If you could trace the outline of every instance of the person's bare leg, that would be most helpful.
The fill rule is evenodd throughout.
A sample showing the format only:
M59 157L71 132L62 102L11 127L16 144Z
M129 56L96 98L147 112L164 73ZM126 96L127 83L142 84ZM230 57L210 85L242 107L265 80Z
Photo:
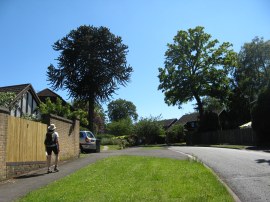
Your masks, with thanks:
M55 166L54 171L58 172L59 171L58 168L59 155L57 155L59 154L55 155Z
M47 155L47 161L48 173L52 172L50 171L51 161L51 155Z

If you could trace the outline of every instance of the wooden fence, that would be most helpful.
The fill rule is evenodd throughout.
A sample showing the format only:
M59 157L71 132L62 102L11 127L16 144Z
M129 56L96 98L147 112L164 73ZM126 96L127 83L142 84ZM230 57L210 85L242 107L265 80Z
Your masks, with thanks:
M8 116L8 126L7 145L6 162L25 162L42 161L46 161L45 151L44 144L44 140L47 129L47 125L37 122L35 122L24 119Z
M218 131L208 132L202 133L192 134L191 138L192 144L229 144L248 145L255 145L256 143L256 135L254 131L250 128L246 128L248 129L236 129L232 130Z

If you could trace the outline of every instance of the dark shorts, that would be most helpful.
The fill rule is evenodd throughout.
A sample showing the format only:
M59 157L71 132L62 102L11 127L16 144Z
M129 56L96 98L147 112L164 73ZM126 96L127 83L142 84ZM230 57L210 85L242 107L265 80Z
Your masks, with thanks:
M58 147L56 146L53 147L46 147L46 151L48 155L51 155L52 154L52 150L56 156L58 153Z

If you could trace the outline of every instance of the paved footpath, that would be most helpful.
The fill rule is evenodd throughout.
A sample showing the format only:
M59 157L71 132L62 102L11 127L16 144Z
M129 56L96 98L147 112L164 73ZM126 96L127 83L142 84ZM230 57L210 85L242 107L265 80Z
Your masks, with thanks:
M102 151L99 153L91 153L86 155L86 157L80 158L75 160L63 162L59 165L60 172L55 173L47 174L47 169L43 168L26 174L22 176L1 182L0 183L0 202L6 202L13 201L25 195L31 191L42 187L52 182L60 179L66 176L71 174L79 169L97 161L98 160L112 156L119 155L129 155L148 156L152 156L168 158L172 158L181 160L183 159L187 159L187 156L169 150L164 148L160 149L147 149L136 147L118 151Z

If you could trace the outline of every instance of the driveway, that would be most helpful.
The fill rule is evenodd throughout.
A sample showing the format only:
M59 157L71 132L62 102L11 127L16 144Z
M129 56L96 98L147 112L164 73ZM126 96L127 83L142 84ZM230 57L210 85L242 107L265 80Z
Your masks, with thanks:
M59 165L60 172L55 173L47 174L47 169L43 168L29 173L19 177L1 182L0 183L0 202L7 202L16 200L16 199L25 195L31 191L35 190L44 186L52 182L60 179L76 171L81 168L97 161L98 160L112 156L119 155L126 155L149 156L154 156L159 157L179 159L180 160L187 159L187 156L182 154L177 153L164 148L160 149L152 149L142 148L137 147L123 150L111 151L103 151L100 153L94 153L86 154L85 157L70 161L62 162L60 166Z
M200 147L170 147L169 149L176 152L180 154L188 154L194 156L212 169L234 192L238 196L241 201L246 202L263 202L270 201L270 153L264 152L246 150L226 149L222 148Z

